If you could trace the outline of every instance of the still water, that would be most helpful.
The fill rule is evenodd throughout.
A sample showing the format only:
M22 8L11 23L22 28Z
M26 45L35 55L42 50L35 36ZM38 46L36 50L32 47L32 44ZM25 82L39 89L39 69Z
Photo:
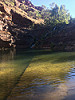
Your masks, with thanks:
M0 51L0 100L75 100L75 52L51 52L48 50L30 50L32 51L27 50L21 51L11 50L9 51Z

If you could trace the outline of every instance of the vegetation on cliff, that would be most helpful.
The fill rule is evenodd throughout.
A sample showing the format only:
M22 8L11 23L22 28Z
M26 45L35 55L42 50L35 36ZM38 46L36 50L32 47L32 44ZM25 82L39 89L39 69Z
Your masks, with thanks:
M68 41L70 40L70 44L68 46L73 42L73 45L75 42L73 38L74 36L74 25L75 27L74 19L71 18L70 14L66 9L64 5L61 5L60 7L56 4L54 3L50 4L50 9L46 8L43 4L42 7L35 6L28 0L1 0L0 3L0 40L1 40L0 44L0 48L12 47L21 48L49 48L53 49L60 46L60 47L65 48L66 48L67 44L63 44L67 42L69 43ZM64 45L63 47L59 45L60 44ZM72 31L69 31L69 29L73 29ZM7 43L7 47L6 45ZM71 35L73 36L70 36ZM60 39L57 39L58 38Z
M60 8L57 4L53 3L50 5L50 8L52 9L48 9L44 10L45 13L44 14L45 24L50 25L54 25L62 23L69 24L70 20L70 16L71 18L70 13L69 14L67 10L66 10L64 5L61 5Z

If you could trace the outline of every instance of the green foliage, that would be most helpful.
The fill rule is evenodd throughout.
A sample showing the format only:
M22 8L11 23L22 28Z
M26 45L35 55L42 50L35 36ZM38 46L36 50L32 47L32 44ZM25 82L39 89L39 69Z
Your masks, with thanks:
M39 18L41 18L41 13L40 15L39 11L34 12L36 13L36 17Z
M44 8L41 13L42 18L45 19L49 19L51 15L51 11L48 9L44 10Z
M21 4L20 7L22 10L26 10L25 4Z
M69 24L71 18L70 13L69 14L65 7L64 5L58 6L58 5L54 3L50 4L50 9L46 8L46 6L42 5L43 10L41 11L34 9L33 7L31 8L25 5L25 1L23 0L19 7L23 10L27 12L28 16L33 17L31 18L37 19L41 18L44 19L44 23L45 25L49 25L54 26L58 24L63 23ZM10 4L14 6L15 4L15 0L0 0L3 1L7 4L9 5Z
M70 18L70 12L69 14L67 10L66 10L64 5L61 5L60 8L57 4L53 3L50 5L50 9L43 10L41 14L42 14L42 16L44 19L45 24L48 25L55 25L60 23L64 23L69 24Z
M37 19L41 18L41 15L39 11L33 11L35 12L29 11L27 12L29 16L35 18L33 19Z
M2 1L6 3L5 4L9 5L10 3L13 7L15 4L15 0L4 0Z
M25 4L25 1L22 1L23 4Z
M43 10L47 9L46 8L46 6L44 5L42 5Z

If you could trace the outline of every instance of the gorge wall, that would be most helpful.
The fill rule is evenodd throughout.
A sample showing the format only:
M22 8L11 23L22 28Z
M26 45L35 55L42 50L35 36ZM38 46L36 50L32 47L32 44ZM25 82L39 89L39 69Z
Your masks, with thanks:
M41 27L39 23L38 24L39 20L40 19L36 20L34 19L29 17L27 14L28 13L23 11L18 7L22 2L23 1L25 0L17 0L15 1L17 6L14 6L14 7L10 5L11 6L6 5L4 2L0 2L0 49L5 48L30 48L47 49L51 49L55 51L75 51L75 25L74 23L67 25L63 28L58 30L57 34L55 29L54 33L56 34L51 35L52 33L50 30L50 25L49 27L43 26ZM32 7L40 11L41 11L42 8L34 6L30 1L26 0L25 1L25 5L30 6L28 7ZM41 19L40 22L41 24ZM34 29L33 27L34 25Z

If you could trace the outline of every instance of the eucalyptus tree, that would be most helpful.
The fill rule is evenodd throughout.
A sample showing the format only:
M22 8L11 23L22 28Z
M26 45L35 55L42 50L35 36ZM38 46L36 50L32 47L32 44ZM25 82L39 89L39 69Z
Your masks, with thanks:
M58 6L58 5L54 3L50 5L50 9L47 9L43 12L45 12L45 15L46 17L45 17L44 21L45 19L45 24L48 25L56 25L62 23L69 24L71 16L70 17L70 13L68 13L68 9L67 11L64 5ZM47 17L46 15L47 15L48 12L48 15Z

